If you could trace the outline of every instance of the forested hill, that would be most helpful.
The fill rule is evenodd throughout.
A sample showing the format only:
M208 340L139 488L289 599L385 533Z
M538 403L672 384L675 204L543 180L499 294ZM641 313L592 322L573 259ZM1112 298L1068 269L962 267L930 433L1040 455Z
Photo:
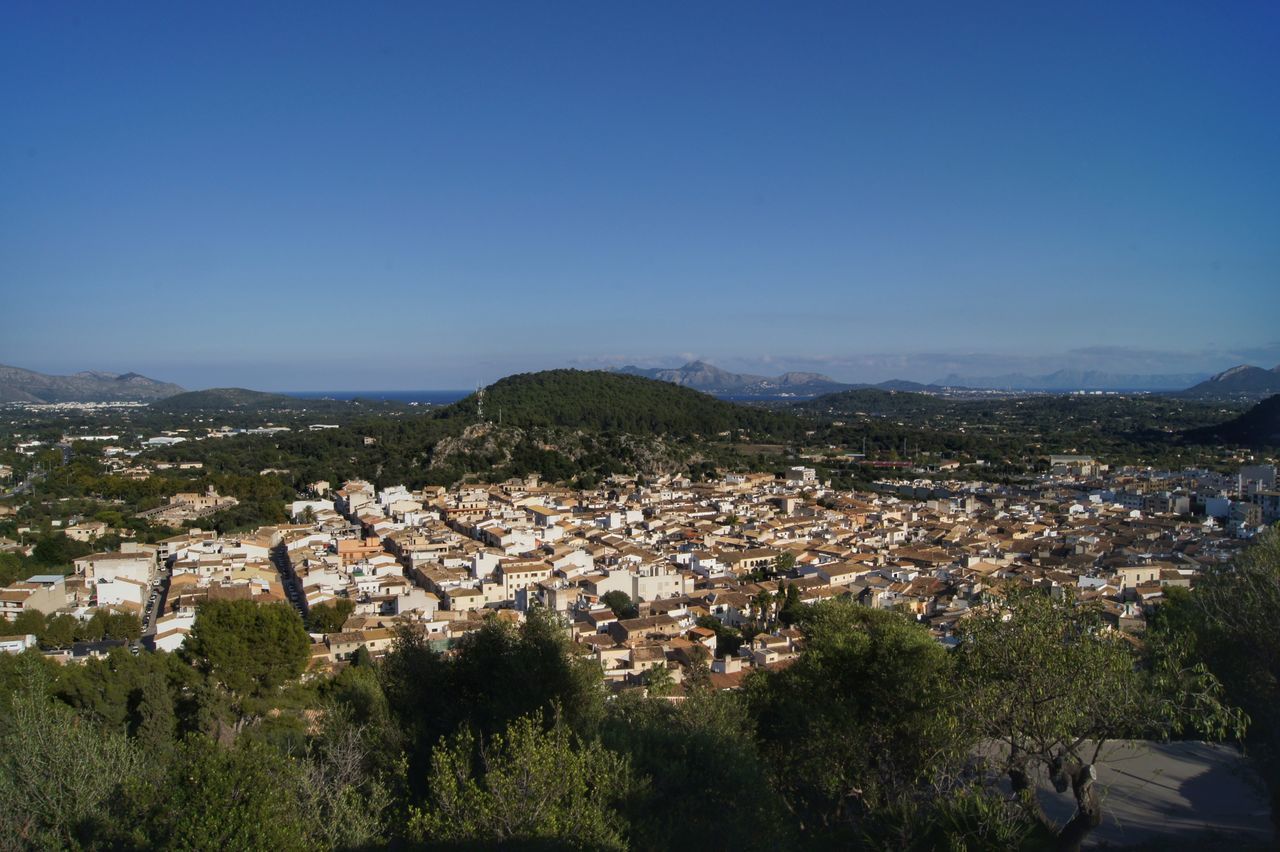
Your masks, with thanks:
M289 404L293 399L283 395L240 388L213 388L204 390L186 392L178 394L152 404L152 410L167 412L185 412L205 410L250 409L262 409L277 408Z
M1224 443L1254 447L1280 446L1280 393L1262 401L1240 416L1221 424L1188 431L1185 436L1190 443Z
M686 437L711 437L727 431L741 430L757 434L793 435L803 424L794 416L722 401L703 393L661 381L619 373L562 369L509 376L439 412L439 417L477 419L482 404L484 420L509 426L530 427L556 426L591 431Z
M947 429L981 425L1002 427L1029 434L1057 434L1081 428L1115 434L1151 433L1199 427L1221 422L1224 412L1239 411L1242 406L1173 398L1160 395L1075 395L1047 394L995 399L949 399L921 393L860 389L822 396L798 405L798 410L821 416L863 416L895 419L914 426L927 425Z
M153 411L172 414L186 414L196 412L248 412L257 413L280 412L308 412L314 414L345 414L350 415L406 408L402 404L393 402L358 400L308 399L241 388L215 388L182 393L154 403L150 407Z
M912 416L947 410L953 403L945 399L922 393L871 388L861 388L824 395L796 406L799 410L820 414L850 414L861 413L886 416Z
M229 475L269 469L281 471L279 484L302 490L311 481L365 478L384 483L451 485L463 480L492 482L536 473L549 482L572 482L586 488L615 473L704 473L720 459L733 465L737 446L754 447L754 443L791 444L807 440L806 431L833 441L816 419L721 401L706 394L655 380L604 372L559 370L506 377L490 386L478 393L442 409L403 407L381 410L376 402L365 403L298 399L237 389L179 396L168 415L175 419L224 407L246 415L254 405L264 406L255 416L291 426L289 431L228 441L197 441L150 451L150 458L204 462L206 472ZM227 528L242 528L262 518L273 522L285 498L276 493L260 501L248 487L228 491L241 500L234 516L221 519ZM346 428L314 431L296 427L316 412L309 407L323 403L347 407L347 417L329 411L318 416ZM280 412L275 405L309 406Z

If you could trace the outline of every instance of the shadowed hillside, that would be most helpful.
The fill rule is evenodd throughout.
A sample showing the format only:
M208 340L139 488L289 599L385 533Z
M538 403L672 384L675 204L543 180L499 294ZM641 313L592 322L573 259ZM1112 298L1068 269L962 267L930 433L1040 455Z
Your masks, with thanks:
M509 376L443 410L439 417L479 419L479 408L483 406L483 420L519 427L557 426L583 430L707 437L734 430L781 435L795 434L803 424L792 416L725 402L700 392L661 381L631 375L599 371L553 370Z

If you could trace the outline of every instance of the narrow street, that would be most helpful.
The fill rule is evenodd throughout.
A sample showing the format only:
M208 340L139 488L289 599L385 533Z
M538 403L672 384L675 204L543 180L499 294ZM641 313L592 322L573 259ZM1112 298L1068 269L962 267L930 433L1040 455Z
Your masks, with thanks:
M167 599L171 576L171 567L168 563L158 568L152 578L147 599L143 601L142 629L142 643L154 651L154 640L157 619L163 614Z
M305 618L306 613L301 589L292 573L285 545L278 545L271 549L270 558L280 576L281 584L288 600L301 616Z

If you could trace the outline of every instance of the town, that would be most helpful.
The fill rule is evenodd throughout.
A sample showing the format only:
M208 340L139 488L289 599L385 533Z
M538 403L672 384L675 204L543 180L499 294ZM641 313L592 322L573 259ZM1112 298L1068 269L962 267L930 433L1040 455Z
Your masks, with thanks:
M1272 571L1280 504L1275 458L1250 447L1215 446L1212 468L1167 469L1073 451L1004 459L999 478L979 458L871 449L856 425L744 419L741 454L710 462L699 434L681 438L695 453L673 471L660 469L678 449L650 457L647 470L598 473L559 457L560 479L529 472L500 478L497 442L545 446L543 461L575 446L554 430L527 432L481 419L449 423L465 401L441 410L353 422L344 410L198 417L185 427L140 410L11 406L0 502L0 671L19 723L6 741L16 757L80 714L105 727L67 729L91 755L143 747L165 755L148 784L208 770L207 760L247 761L296 779L281 799L271 784L257 792L288 810L254 832L290 829L323 847L495 837L564 836L613 848L668 848L678 837L735 835L740 848L806 847L874 824L840 815L847 795L810 790L804 778L819 770L882 784L875 808L912 800L906 819L928 849L970 833L932 822L949 801L975 801L983 831L1008 830L1008 843L1090 834L1103 844L1151 840L1184 820L1264 842L1269 832L1249 760L1219 742L1268 728L1252 674L1233 672L1239 643L1194 620L1245 617L1253 643L1269 628L1268 581L1239 570ZM487 764L485 784L500 784L531 749L596 767L581 778L607 815L635 806L626 777L664 784L675 823L636 818L623 835L519 809L520 796L457 804L438 762L463 758L474 725L494 748L520 748ZM478 446L494 467L461 474L420 467L411 485L376 475L399 428L446 423L440 446ZM111 813L137 814L132 800L100 800L91 835L132 847L181 836L162 816L142 815L142 834L120 836ZM735 758L736 787L679 792L696 753L713 762ZM997 779L1019 785L1032 760L1046 817L1009 800ZM1145 784L1157 774L1176 786L1211 774L1215 792L1186 801ZM756 817L736 822L697 804L718 795L756 803ZM583 806L551 773L532 782L561 814ZM794 806L838 821L817 832L781 819ZM332 481L303 473L355 467L375 475ZM899 781L861 760L913 762ZM692 738L660 761L648 750L673 736ZM1026 690L1043 694L1026 716L1016 708ZM759 455L778 431L798 441ZM423 803L407 818L397 818L394 801ZM1190 742L1158 744L1182 729L1197 733ZM1202 652L1228 679L1196 666ZM836 730L838 747L809 751ZM719 744L705 754L692 745L706 736ZM638 768L606 770L622 754ZM198 789L193 807L219 807ZM403 791L425 777L426 793ZM62 826L60 810L40 819Z
M380 657L404 627L422 631L441 651L491 617L519 620L532 606L558 613L612 688L649 687L676 691L698 666L709 667L713 684L732 689L750 669L786 664L802 645L794 608L837 597L908 614L945 645L983 594L1011 582L1098 602L1114 630L1140 634L1169 587L1191 588L1206 566L1225 564L1280 514L1275 465L1243 465L1235 474L1108 467L1089 456L1054 456L1039 482L1018 487L942 480L881 480L871 492L845 492L828 488L812 467L792 466L783 475L730 473L700 483L681 476L617 476L590 492L541 482L535 475L490 486L376 488L367 481L315 482L286 508L292 522L222 535L200 526L200 519L236 500L216 493L177 493L145 516L187 529L150 545L124 540L117 551L76 556L69 575L34 574L0 589L0 611L10 623L65 614L85 622L97 611L136 616L142 625L133 647L177 651L195 624L203 600L289 602L312 628L311 671L331 671L362 651ZM65 662L105 654L123 638L46 647L45 653ZM64 524L64 535L89 544L111 532L101 520ZM3 637L5 651L35 647L41 637L31 633ZM0 546L12 552L25 546L7 539Z

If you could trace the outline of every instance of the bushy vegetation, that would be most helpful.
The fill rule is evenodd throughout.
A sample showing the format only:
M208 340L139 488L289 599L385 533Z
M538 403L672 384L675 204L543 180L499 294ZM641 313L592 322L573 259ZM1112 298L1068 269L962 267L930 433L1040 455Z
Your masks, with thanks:
M76 642L90 642L102 640L114 640L135 641L141 637L142 626L138 616L128 612L99 609L88 619L83 621L69 614L46 614L34 609L27 609L8 624L7 630L16 635L34 635L43 649L64 649Z
M1173 649L1190 661L1198 661L1221 681L1228 701L1244 710L1250 720L1248 743L1271 790L1273 814L1280 814L1280 634L1274 621L1280 609L1280 524L1269 528L1234 564L1211 567L1193 590L1170 589L1169 601L1159 611L1151 632L1153 642Z
M73 560L94 552L94 547L87 543L75 541L60 532L47 531L39 536L34 543L30 556L12 552L0 553L0 585L5 585L28 577L34 574L70 574L74 569Z
M1276 656L1270 616L1277 602L1280 533L1272 532L1235 567L1215 574L1199 590L1173 602L1143 647L1113 637L1088 607L1038 591L1005 591L971 619L959 648L948 652L908 617L837 600L802 609L803 653L790 667L753 672L740 692L716 692L706 673L690 673L675 703L656 696L675 684L608 699L595 659L580 654L557 615L535 608L521 624L494 615L445 654L408 628L381 662L363 655L335 674L301 678L309 652L302 620L288 607L240 601L206 603L188 646L179 654L118 652L80 666L57 666L34 652L0 658L0 848L214 848L330 849L371 847L605 849L736 848L988 849L1075 848L1104 806L1089 794L1088 765L1099 757L1081 746L1112 737L1239 736L1246 721L1235 704L1255 712L1254 742L1271 748ZM995 767L1018 787L1035 762L1071 776L1083 816L1064 827L1047 825L1029 797L1003 794L980 765L978 743L1010 743Z

